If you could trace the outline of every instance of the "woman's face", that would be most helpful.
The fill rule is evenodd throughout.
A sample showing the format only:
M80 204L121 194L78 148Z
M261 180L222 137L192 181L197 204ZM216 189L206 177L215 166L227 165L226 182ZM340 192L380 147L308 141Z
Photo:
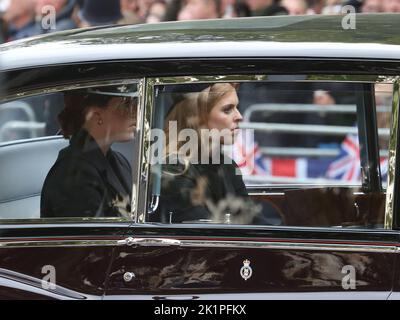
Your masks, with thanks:
M237 107L239 102L236 91L232 86L231 90L225 92L222 97L218 99L216 103L212 108L209 114L208 119L208 129L210 130L217 129L221 136L220 142L227 145L234 143L234 139L238 133L239 127L239 122L241 122L243 118Z
M105 135L107 140L113 142L123 142L131 140L134 138L134 133L136 128L137 112L137 104L130 98L119 97L115 97L110 100L107 107L102 110L102 116L103 126L105 131Z

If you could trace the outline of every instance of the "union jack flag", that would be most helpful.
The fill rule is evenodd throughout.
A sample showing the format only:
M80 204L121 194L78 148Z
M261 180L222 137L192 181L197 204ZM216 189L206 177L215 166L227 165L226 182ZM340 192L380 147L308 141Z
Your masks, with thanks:
M254 175L280 177L293 177L302 178L307 177L307 163L305 158L270 158L262 154L258 145L254 140L254 132L251 130L241 130L237 138L233 151L233 159L235 160L243 175Z
M234 146L232 155L244 176L286 177L287 178L297 178L300 180L308 178L323 178L329 180L355 182L359 183L361 179L360 149L357 135L353 134L348 134L343 141L340 147L340 152L338 156L334 158L306 158L302 157L294 158L283 158L269 157L262 154L258 145L254 140L254 133L250 130L242 130L238 136ZM388 161L387 157L380 157L381 173L383 184L387 178L387 171Z
M340 149L340 153L338 156L329 166L326 173L326 177L329 179L346 181L357 182L361 181L361 174L360 151L358 139L358 136L354 134L348 134L345 138L341 145Z

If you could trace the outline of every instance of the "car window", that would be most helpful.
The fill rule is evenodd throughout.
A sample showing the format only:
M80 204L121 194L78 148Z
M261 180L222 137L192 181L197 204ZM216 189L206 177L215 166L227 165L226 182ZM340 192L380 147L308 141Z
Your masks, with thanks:
M116 82L112 85L91 86L85 85L78 89L60 91L13 100L0 105L0 212L0 219L74 219L113 218L127 220L131 220L131 211L133 141L136 131L138 100L138 87L136 83Z
M58 113L63 109L63 93L53 93L51 94L40 95L16 100L6 103L0 104L0 143L12 141L57 135L59 128L56 118Z
M149 209L147 220L166 223L226 223L294 226L383 228L385 194L370 188L368 174L365 169L369 164L366 153L365 114L373 101L365 102L366 93L374 89L370 84L346 82L310 81L280 81L257 81L163 85L155 86L154 111L151 138L151 177L148 195ZM388 141L388 123L380 132L383 141Z

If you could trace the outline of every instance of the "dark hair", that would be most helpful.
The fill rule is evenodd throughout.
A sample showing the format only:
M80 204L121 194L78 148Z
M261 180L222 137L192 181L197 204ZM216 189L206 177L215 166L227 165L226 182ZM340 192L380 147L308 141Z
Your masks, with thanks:
M90 93L86 91L82 90L77 91L69 92L64 93L64 109L59 113L58 117L58 121L60 125L63 136L68 139L74 134L81 130L84 123L87 112L87 108L90 106L94 106L102 108L105 108L110 100L114 97L113 96L109 96Z

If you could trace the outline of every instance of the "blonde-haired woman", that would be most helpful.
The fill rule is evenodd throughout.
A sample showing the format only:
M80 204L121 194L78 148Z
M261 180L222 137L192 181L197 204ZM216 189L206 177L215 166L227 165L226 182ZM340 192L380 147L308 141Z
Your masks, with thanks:
M170 222L203 221L225 222L234 221L239 212L243 211L243 204L247 202L247 192L238 168L234 161L223 154L221 146L233 144L237 133L242 116L238 109L237 85L230 83L217 83L207 87L200 92L186 94L184 99L175 105L168 115L165 124L166 141L165 148L166 158L169 163L163 166L163 174L161 196L162 220ZM171 135L172 130L176 131L178 135L184 130L188 130L188 140L180 141Z

